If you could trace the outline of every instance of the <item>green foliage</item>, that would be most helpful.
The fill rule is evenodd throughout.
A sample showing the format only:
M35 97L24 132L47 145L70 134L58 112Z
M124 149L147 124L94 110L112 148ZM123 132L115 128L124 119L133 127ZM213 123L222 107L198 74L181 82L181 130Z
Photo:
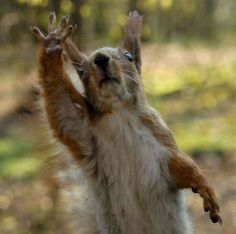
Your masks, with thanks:
M87 48L93 46L101 46L105 40L114 43L118 43L122 35L122 27L129 11L135 9L139 10L144 16L143 39L146 41L160 41L165 42L172 41L176 41L180 43L187 44L193 40L203 42L211 42L217 43L221 42L231 44L236 42L236 22L234 18L234 14L236 7L236 1L232 0L225 1L221 0L149 0L145 1L141 0L114 0L110 1L104 0L97 0L93 1L89 0L78 1L66 0L54 0L50 1L46 0L13 0L15 1L2 0L2 8L0 11L0 26L1 30L0 39L0 44L3 42L9 42L14 45L19 45L19 42L23 41L30 37L27 29L29 25L38 25L46 31L47 25L48 12L54 10L58 16L65 15L70 15L73 22L78 25L77 36L82 48Z
M32 151L34 143L32 140L22 138L20 138L13 137L15 136L3 139L0 140L0 177L13 178L27 178L32 176L36 174L39 169L40 163L40 161L36 156L35 152Z
M222 66L218 64L203 66L187 66L176 71L172 69L166 70L158 69L151 73L148 72L144 73L147 95L150 101L156 109L163 113L166 120L173 130L181 147L190 152L204 151L215 152L227 152L236 150L235 142L236 138L236 127L234 123L236 114L236 109L235 105L236 97L236 81L235 77L236 71L236 62L228 66Z

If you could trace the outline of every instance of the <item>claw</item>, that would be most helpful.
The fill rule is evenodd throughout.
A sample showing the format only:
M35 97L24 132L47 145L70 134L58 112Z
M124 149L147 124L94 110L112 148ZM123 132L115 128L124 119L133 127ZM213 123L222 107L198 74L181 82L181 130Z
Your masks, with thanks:
M41 32L39 28L34 26L35 27L30 27L32 26L29 27L32 33L36 36L39 41L43 41L45 38L44 34Z
M63 32L66 28L68 24L69 20L69 16L63 16L60 21L59 25L58 32Z
M203 199L203 203L204 211L206 212L210 212L210 217L213 223L217 223L218 221L221 225L222 221L221 218L218 213L219 213L219 207L216 201L216 198L214 192L210 187L206 186L192 186L192 191L199 194Z
M136 11L131 11L129 14L129 15L126 27L125 29L126 33L130 33L133 36L138 36L136 37L140 36L142 23L143 19L143 16L141 15Z
M222 220L220 216L218 215L214 215L216 216L210 216L211 219L213 223L215 223L219 222L220 225L222 225Z
M54 11L50 13L49 16L49 23L48 32L51 32L55 30L56 19L56 15Z
M63 41L68 37L74 32L76 27L75 27L72 25L71 25L67 27L65 31L64 31L62 35L62 39Z
M55 12L51 12L49 15L49 23L48 30L49 32L47 36L46 36L42 33L38 27L29 27L32 32L39 40L40 41L44 42L43 45L46 54L59 55L62 51L62 44L64 40L72 34L75 30L76 26L70 25L68 25L69 19L69 17L67 16L62 17L60 21L59 25L56 29L56 17Z
M204 199L204 210L205 212L209 212L212 208L211 204L210 204L209 200Z

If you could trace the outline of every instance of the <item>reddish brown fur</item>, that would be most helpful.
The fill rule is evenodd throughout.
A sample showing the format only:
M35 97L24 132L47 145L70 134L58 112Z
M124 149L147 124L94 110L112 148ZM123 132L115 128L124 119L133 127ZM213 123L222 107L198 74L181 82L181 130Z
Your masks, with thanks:
M66 73L64 69L64 63L62 55L62 47L60 47L52 40L55 34L52 26L51 30L52 30L46 38L41 38L44 36L39 34L37 35L42 42L42 46L40 50L39 58L40 64L40 83L43 90L43 94L45 99L45 108L47 113L48 119L50 126L53 131L53 135L68 147L77 160L81 159L83 156L83 151L78 143L69 135L64 133L62 128L60 125L60 121L57 116L57 111L58 106L56 104L59 100L63 99L69 95L71 99L83 106L85 106L85 102L82 96L78 95L73 86L69 81L68 75ZM52 53L47 53L47 48L54 49ZM36 30L35 34L37 32L37 28L32 30ZM56 89L53 87L57 87Z
M45 53L45 49L43 47L40 52L40 62L41 66L40 75L40 83L43 89L43 93L46 100L46 109L48 118L50 125L53 130L54 136L58 139L63 143L68 146L77 159L80 159L82 156L82 151L76 142L72 139L71 139L61 131L59 126L60 124L55 114L55 107L54 103L63 96L64 97L65 90L66 86L64 81L67 80L67 75L64 71L63 66L63 61L61 55L58 59L58 56L52 56L48 57ZM45 80L46 73L50 74L52 75L47 77L50 79ZM54 87L57 86L57 89L53 89L50 87ZM72 91L73 94L73 88Z
M191 188L194 192L198 192L204 201L204 211L210 211L210 216L213 222L222 222L219 213L219 206L217 202L215 194L213 189L209 186L205 177L198 166L177 147L175 140L172 133L162 122L161 118L154 112L150 112L142 117L141 118L144 123L153 133L157 140L163 144L170 154L171 158L169 162L169 168L175 180L177 186L182 189Z
M40 54L40 81L44 94L47 116L55 137L69 148L75 159L79 161L85 157L84 149L70 135L64 132L57 115L58 107L56 103L67 96L74 102L80 104L85 111L85 116L86 114L89 120L94 113L98 117L96 110L91 111L85 99L75 89L71 83L64 69L64 61L62 55L62 45L66 51L68 56L74 64L75 68L82 66L86 58L76 47L71 40L67 39L58 44L52 44L50 49L54 49L50 55L45 50L49 48L47 43L52 43L54 34L51 24L51 31L46 38L35 28L33 30L37 37L43 42ZM143 113L139 113L140 119L153 134L157 140L165 147L171 157L169 163L169 169L175 181L177 187L182 189L187 188L192 188L194 192L198 192L203 199L204 203L204 209L210 212L210 216L213 222L221 221L219 214L219 209L213 189L209 186L205 177L197 165L178 148L172 133L165 125L162 121L161 117L150 109ZM134 14L129 21L125 30L125 35L122 44L122 48L130 51L134 57L134 62L138 72L140 73L141 59L140 55L139 38L142 17ZM111 106L99 106L99 114L111 112ZM93 90L93 98L96 99L96 93L90 83L87 88ZM99 76L95 71L89 71L92 78ZM137 97L133 97L132 103L128 102L127 105L133 106ZM119 67L117 67L113 72L119 72ZM98 79L92 79L94 83ZM76 108L72 110L76 113Z

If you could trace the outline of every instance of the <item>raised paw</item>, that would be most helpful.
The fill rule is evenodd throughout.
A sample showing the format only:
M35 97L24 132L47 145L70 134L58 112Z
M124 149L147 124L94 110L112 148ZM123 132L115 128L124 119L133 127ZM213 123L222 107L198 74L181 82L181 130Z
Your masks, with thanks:
M49 14L49 18L48 35L45 36L40 30L38 27L34 27L30 28L32 32L43 45L46 54L61 54L62 50L62 44L66 39L68 37L74 32L76 27L72 25L69 25L69 17L63 16L65 17L62 17L58 26L57 28L56 25L56 16L54 12L53 12Z
M202 185L200 186L194 186L192 187L192 191L195 193L199 193L199 194L203 199L203 206L205 211L210 213L209 214L209 215L213 223L217 223L218 221L221 225L222 224L222 220L219 214L220 211L219 206L217 202L215 194L212 188L207 185L203 186Z
M130 35L136 37L140 36L141 32L142 23L143 19L143 16L141 15L136 11L131 11L129 14L129 15L126 27L125 29L126 33L130 33Z

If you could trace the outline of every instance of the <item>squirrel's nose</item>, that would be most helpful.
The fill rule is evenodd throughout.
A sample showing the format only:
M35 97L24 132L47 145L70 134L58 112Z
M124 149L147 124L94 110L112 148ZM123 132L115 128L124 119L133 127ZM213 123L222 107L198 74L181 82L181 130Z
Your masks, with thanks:
M104 70L105 70L108 64L109 60L109 56L104 54L99 53L95 56L94 61L94 63L100 68Z

